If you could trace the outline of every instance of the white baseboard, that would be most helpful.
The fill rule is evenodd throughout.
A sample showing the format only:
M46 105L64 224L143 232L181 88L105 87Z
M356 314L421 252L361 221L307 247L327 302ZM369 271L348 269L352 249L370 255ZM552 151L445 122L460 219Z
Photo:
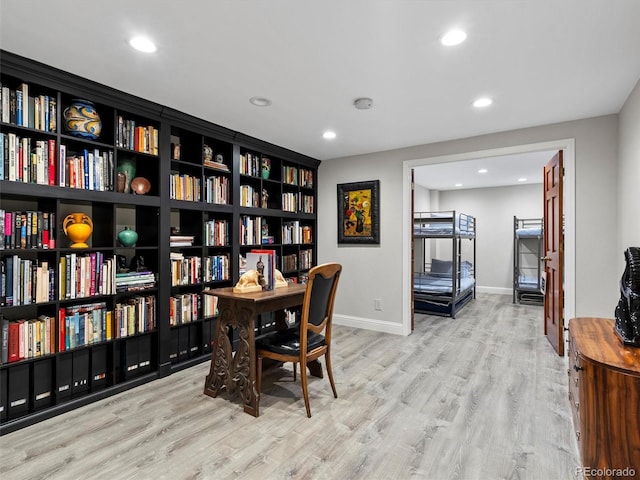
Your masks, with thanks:
M389 322L388 321L343 315L335 314L334 312L333 319L334 324L380 332L402 335L402 324Z
M346 315L334 314L333 319L334 324L374 331L399 335L402 335L402 324L389 322L387 321ZM476 292L481 293L505 295L513 295L512 289L500 287L486 287L476 286Z
M497 294L504 295L513 295L513 290L509 288L499 287L490 287L476 286L476 292L479 293Z

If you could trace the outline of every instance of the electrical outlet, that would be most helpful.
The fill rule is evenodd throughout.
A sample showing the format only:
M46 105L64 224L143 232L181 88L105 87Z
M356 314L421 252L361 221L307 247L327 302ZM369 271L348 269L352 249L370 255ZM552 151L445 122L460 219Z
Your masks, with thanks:
M383 309L382 307L382 303L381 299L374 299L374 306L375 310L380 311L384 310Z

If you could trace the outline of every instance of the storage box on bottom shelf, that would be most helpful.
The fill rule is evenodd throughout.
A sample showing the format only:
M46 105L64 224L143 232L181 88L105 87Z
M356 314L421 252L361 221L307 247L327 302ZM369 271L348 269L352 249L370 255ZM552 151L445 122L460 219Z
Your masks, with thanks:
M32 394L33 409L37 410L51 406L53 404L54 394L53 376L54 368L54 357L43 359L33 363L33 371Z
M149 372L153 370L152 345L152 335L146 334L127 338L120 342L118 346L120 357L120 377L126 380L134 378Z
M72 369L72 396L80 395L89 391L89 365L90 353L88 349L83 349L73 352Z
M171 338L170 359L171 363L176 363L200 356L203 352L202 343L203 336L202 331L203 328L210 328L210 323L198 322L186 324L172 328L171 333Z
M110 345L99 345L92 348L91 353L91 366L90 387L92 391L107 387L111 383L109 354L111 351Z
M8 372L8 411L7 413L8 419L14 419L27 414L29 411L29 364L24 364L11 367Z
M217 320L213 318L207 318L202 322L203 327L202 332L202 342L201 342L203 354L210 354L212 351L212 345L215 338L216 328L217 324Z
M4 421L7 417L8 405L7 399L8 389L7 379L8 375L8 369L1 369L0 372L0 421Z

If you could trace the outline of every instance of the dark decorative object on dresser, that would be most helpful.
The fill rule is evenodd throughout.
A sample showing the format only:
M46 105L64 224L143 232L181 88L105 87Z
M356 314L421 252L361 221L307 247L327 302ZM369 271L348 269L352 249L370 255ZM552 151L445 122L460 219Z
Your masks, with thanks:
M615 310L615 330L618 336L625 345L640 347L640 247L629 247L625 252L626 267L620 282L621 297Z

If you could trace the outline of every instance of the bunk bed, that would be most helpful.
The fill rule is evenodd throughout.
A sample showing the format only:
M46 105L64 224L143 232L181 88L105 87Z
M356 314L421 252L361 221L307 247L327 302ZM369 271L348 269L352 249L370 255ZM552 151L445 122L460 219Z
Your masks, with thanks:
M514 215L513 224L514 258L513 273L513 303L533 304L540 305L544 303L543 264L543 218L519 218Z
M470 215L453 211L441 212L415 212L413 221L414 251L420 259L416 261L414 272L414 312L456 317L458 311L467 303L475 298L476 218ZM450 242L451 253L447 253L446 258L432 258L431 248L438 248L439 244L431 245L430 239L444 244L442 249L446 249L446 242ZM471 259L463 259L463 241L470 242L471 252L466 256ZM469 249L464 247L465 252Z

